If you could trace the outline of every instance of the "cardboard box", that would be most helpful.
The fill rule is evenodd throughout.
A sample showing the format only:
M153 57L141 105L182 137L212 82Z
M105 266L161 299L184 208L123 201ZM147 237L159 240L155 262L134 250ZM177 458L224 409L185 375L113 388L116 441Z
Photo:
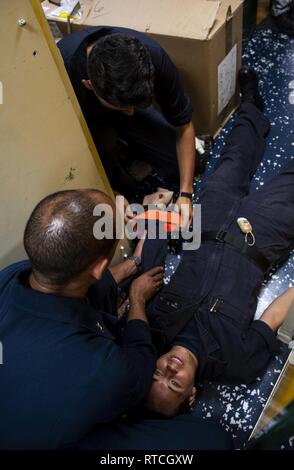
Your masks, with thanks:
M197 135L215 135L220 129L238 104L238 94L236 90L236 73L241 64L243 0L125 0L121 2L114 0L80 0L82 16L81 20L72 23L73 32L86 26L105 25L122 26L138 30L147 33L160 43L169 55L179 70L185 90L192 98L194 110L194 122Z

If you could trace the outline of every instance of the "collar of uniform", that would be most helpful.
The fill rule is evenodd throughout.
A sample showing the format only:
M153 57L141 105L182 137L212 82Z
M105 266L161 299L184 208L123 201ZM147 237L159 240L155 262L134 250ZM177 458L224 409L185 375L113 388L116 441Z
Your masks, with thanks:
M81 39L81 41L76 50L71 61L72 65L76 63L76 67L77 72L81 74L81 79L88 79L87 66L87 49L89 45L99 38L109 34L111 28L107 27L103 27L99 26L100 27L95 27L86 29Z
M96 309L79 298L60 296L59 295L42 293L25 286L25 282L31 271L30 267L17 273L12 282L11 298L13 303L26 312L38 317L43 317L55 321L74 324L87 329L97 334L113 339L114 337L106 327L103 320L103 316L107 314Z
M201 321L197 316L195 313L194 318L198 327L199 334L203 348L203 349L208 357L220 349L220 345L208 329L205 328Z

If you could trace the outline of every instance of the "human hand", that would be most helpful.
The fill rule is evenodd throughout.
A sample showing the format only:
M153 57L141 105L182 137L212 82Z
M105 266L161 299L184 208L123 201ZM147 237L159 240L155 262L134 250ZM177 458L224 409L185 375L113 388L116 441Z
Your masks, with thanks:
M179 196L175 204L174 210L178 212L180 212L179 213L181 217L181 228L183 228L188 229L193 217L193 208L192 201L188 198L181 196L180 198Z
M125 224L127 223L134 218L135 215L132 210L131 210L129 201L124 197L124 220Z
M138 256L140 258L141 258L143 247L145 242L146 234L147 236L147 232L145 229L144 233L137 243L136 247L133 253L133 255Z
M154 296L158 290L162 287L163 283L163 277L164 273L163 271L163 267L160 266L153 268L140 276L132 282L130 289L129 295L131 304L135 303L139 303L144 304Z

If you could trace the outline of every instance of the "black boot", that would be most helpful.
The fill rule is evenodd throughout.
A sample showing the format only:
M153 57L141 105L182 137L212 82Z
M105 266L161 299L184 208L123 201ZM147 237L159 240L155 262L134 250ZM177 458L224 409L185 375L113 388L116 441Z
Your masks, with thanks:
M238 73L238 81L240 90L241 98L241 102L243 103L247 102L253 104L262 111L264 110L264 103L263 99L259 93L258 85L259 83L259 79L257 74L253 68L248 66L242 66Z

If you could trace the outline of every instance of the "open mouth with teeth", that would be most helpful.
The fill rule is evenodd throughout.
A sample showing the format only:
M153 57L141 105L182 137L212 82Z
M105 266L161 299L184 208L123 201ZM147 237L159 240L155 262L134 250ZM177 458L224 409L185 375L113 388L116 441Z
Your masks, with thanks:
M183 366L183 362L180 358L176 356L173 356L170 358L172 362L173 362L179 366Z

